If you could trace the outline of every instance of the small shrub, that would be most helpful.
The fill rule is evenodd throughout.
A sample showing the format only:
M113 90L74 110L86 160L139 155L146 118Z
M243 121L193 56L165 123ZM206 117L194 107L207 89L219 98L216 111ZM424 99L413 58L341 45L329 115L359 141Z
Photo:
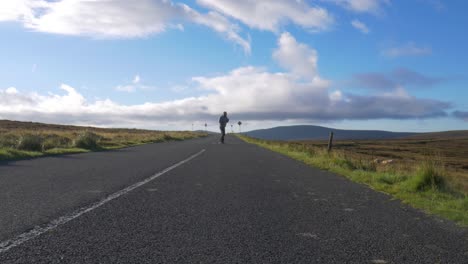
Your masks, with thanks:
M46 139L43 144L43 150L46 151L44 150L49 150L54 148L58 148L57 147L56 143L51 140L48 140Z
M378 176L377 180L380 182L391 185L404 181L407 179L406 177L401 175L395 174L390 174L386 173L379 176Z
M422 162L418 168L415 175L412 180L412 187L414 190L421 191L430 189L435 190L443 190L445 187L445 179L444 170L442 166L433 160L427 160Z
M350 160L346 158L334 158L333 161L334 164L342 168L346 169L353 170L357 169L354 163Z
M19 140L19 137L15 135L11 134L5 134L0 137L0 147L9 148L16 148L18 144Z
M43 150L43 144L44 140L40 135L26 134L20 137L17 147L17 149L21 150L32 151L42 152Z
M315 156L316 154L316 150L314 149L309 147L307 150L307 153L311 156Z
M52 135L47 136L44 140L43 147L44 150L47 150L55 148L66 148L70 146L72 142L72 140L66 137L61 136L52 134Z
M162 138L153 138L155 139L150 139L142 141L140 142L145 143L158 143L166 141Z
M175 137L168 134L164 134L163 138L165 142L166 141L177 140L182 140L179 138Z
M84 133L79 135L77 139L76 139L74 143L75 147L80 148L92 150L97 149L101 146L99 146L100 136L94 133L87 131Z
M354 170L358 168L357 167L352 160L348 157L347 157L345 153L341 152L333 152L325 154L329 156L331 164L332 164L339 167L350 170Z
M356 168L360 170L372 172L376 172L377 170L376 163L375 163L372 161L367 160L360 158L354 161Z

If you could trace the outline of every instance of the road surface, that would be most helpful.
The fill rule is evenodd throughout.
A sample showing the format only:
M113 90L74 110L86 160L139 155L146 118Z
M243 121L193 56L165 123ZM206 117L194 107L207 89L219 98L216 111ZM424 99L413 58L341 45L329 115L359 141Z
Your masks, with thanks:
M205 138L186 141L152 144L113 151L60 156L0 163L0 263L468 263L468 232L450 222L426 215L380 193L331 173L312 168L286 157L228 136L224 145L218 144L215 135Z

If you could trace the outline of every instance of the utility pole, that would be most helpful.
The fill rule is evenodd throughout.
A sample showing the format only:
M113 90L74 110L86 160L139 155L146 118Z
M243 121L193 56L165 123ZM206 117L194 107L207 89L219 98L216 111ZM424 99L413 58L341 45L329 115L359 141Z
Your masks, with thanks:
M234 133L233 126L233 124L231 124L231 133Z
M205 125L205 132L207 132L207 123L205 123L204 127Z

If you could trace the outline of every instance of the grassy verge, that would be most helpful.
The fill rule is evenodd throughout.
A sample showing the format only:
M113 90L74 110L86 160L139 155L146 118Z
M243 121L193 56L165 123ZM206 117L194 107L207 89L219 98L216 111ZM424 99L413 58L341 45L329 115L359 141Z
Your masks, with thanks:
M170 141L176 141L205 136L204 133L177 131L172 132L128 129L105 129L99 128L51 125L32 123L26 123L10 121L0 129L0 160L10 160L32 158L49 155L53 155L108 150L151 143Z
M437 159L431 158L421 161L410 168L393 166L383 169L378 167L373 160L358 158L352 156L343 151L333 151L329 154L325 149L285 142L261 140L243 136L238 136L243 140L283 154L312 166L342 175L356 182L365 184L376 190L387 193L414 207L452 220L462 226L468 227L468 195L462 190L451 184L452 179Z

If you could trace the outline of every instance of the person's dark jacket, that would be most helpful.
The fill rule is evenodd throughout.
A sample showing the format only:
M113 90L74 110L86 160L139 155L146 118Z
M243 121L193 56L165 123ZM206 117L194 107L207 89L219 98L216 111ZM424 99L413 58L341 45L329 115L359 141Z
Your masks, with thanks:
M222 115L219 120L220 126L220 127L225 128L227 123L229 122L229 118L226 116Z

